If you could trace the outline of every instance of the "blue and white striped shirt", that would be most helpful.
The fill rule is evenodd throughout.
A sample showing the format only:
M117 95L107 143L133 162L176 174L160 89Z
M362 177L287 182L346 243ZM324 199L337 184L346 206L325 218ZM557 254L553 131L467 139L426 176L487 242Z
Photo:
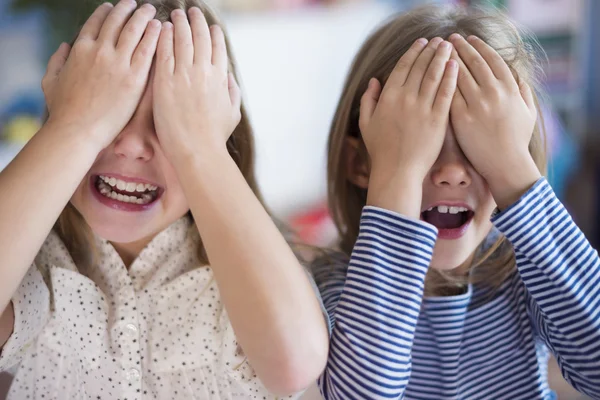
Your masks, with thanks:
M424 281L436 240L437 230L427 223L407 218L390 211L368 206L363 209L359 236L348 264L316 265L315 276L332 321L332 335L328 365L318 384L326 400L375 399L553 399L555 395L548 386L546 368L550 350L556 356L564 376L575 388L595 398L600 398L600 263L597 252L590 246L543 177L516 203L492 219L496 228L508 238L516 253L517 269L488 302L481 299L490 292L471 284L465 294L446 297L423 297Z

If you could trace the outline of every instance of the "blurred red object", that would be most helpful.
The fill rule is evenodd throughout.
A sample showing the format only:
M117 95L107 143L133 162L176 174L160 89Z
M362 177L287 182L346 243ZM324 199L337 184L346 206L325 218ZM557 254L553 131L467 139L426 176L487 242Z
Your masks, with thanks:
M288 220L291 227L301 241L309 245L322 246L330 245L336 236L336 231L335 226L330 216L327 206L322 204L305 211L294 215Z

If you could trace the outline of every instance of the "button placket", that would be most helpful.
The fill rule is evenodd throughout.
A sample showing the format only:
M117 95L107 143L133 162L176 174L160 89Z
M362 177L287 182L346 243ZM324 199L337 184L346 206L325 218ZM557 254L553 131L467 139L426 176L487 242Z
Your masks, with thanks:
M141 376L139 370L135 369L136 368L132 368L130 369L125 371L125 377L128 381L133 382L137 382L139 381Z
M141 365L140 336L140 331L138 314L137 309L137 297L130 279L127 275L128 283L125 288L123 299L120 304L121 316L121 320L118 328L121 332L119 341L122 348L122 371L124 379L124 391L128 394L128 398L139 398L142 387Z
M125 336L129 338L139 338L139 331L136 325L132 323L130 323L125 326L124 331Z

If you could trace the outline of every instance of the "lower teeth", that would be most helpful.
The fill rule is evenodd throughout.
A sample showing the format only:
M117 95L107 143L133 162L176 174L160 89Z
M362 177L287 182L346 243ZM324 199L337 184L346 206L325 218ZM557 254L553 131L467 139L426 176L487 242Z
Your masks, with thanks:
M114 191L105 182L101 181L97 184L98 190L103 196L126 203L137 204L141 205L151 203L154 197L152 193L141 193L136 196L130 196L121 194Z

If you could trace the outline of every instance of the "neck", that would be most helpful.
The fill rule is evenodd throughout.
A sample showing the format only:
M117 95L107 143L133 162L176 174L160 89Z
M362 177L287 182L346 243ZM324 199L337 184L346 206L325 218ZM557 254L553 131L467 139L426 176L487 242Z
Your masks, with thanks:
M151 239L144 238L137 241L128 243L121 243L111 242L111 244L119 255L127 269L129 269L131 265L145 247L147 246Z
M432 271L428 276L425 287L425 296L452 296L459 295L465 292L466 287L461 285L454 285L450 283L456 280L455 283L468 281L468 277L470 272L475 253L474 253L458 267L441 271L440 270Z
M474 253L466 259L461 265L456 268L449 271L452 275L459 277L468 277L474 258L475 254Z

